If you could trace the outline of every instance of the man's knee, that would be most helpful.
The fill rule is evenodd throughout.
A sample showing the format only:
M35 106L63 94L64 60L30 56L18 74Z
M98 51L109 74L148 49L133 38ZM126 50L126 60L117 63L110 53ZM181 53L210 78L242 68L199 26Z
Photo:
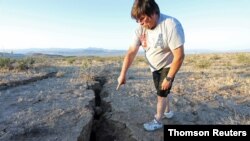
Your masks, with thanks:
M158 96L158 98L157 96L158 102L162 102L166 101L166 99L167 97Z

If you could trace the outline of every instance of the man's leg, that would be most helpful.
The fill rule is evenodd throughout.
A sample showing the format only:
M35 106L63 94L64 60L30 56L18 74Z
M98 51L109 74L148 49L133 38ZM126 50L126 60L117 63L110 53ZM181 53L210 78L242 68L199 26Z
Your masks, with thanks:
M164 111L165 111L167 102L166 101L166 97L157 96L157 113L152 121L145 123L144 122L144 126L143 124L145 130L150 131L154 131L163 127L162 119L161 121Z
M157 96L157 111L156 118L159 122L160 121L166 109L167 109L167 112L171 111L170 110L169 97L170 96L166 97Z
M167 91L162 91L160 85L165 77L166 77L169 70L169 68L166 69L164 69L157 71L153 72L153 78L154 82L157 92L157 108L156 110L157 112L154 119L151 121L143 124L145 130L146 129L148 131L153 131L159 129L163 127L163 124L161 120L163 116L164 113L164 116L167 104L169 109L168 95L169 93L168 89Z
M171 108L170 105L170 95L169 93L166 99L166 104L167 102L166 106L167 104L166 111L166 112L170 112Z
M163 115L164 114L167 118L171 118L173 115L172 111L171 113L170 110L171 112L170 101L170 91L172 86L172 84L168 90L161 90L161 85L164 80L167 76L170 69L171 68L163 68L161 72L160 73L160 77L158 85L157 94L158 95L157 102L157 119L161 119ZM163 112L167 111L166 112L166 113Z

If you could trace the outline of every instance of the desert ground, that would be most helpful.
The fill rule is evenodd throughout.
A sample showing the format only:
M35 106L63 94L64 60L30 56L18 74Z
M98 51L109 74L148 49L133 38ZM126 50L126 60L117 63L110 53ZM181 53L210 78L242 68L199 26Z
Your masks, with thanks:
M156 110L156 94L150 70L143 56L137 56L134 62L128 72L126 85L122 85L118 91L116 90L117 80L122 64L123 56L109 57L98 57L94 56L82 57L70 57L43 55L36 55L21 59L10 59L0 57L0 141L109 141L163 141L163 128L154 132L148 132L143 129L143 123L152 120ZM169 96L171 100L171 108L175 114L173 118L169 119L162 119L165 125L187 124L198 125L218 124L227 125L250 125L250 53L225 53L223 54L190 54L186 55L183 65L175 78L171 93Z

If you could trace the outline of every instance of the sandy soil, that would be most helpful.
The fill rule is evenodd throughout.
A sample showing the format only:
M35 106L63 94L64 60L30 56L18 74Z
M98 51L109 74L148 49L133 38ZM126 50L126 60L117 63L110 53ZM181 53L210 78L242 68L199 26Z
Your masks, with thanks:
M102 62L97 65L92 65L90 69L84 69L76 63L68 65L57 65L52 68L59 73L54 77L45 79L19 86L9 88L5 90L0 90L0 140L16 140L20 139L25 140L67 140L74 136L76 140L80 136L87 136L93 140L103 140L136 141L159 141L163 140L163 129L153 132L146 132L143 128L143 123L152 120L156 109L156 92L153 84L152 75L147 65L143 62L135 62L129 70L127 78L127 84L121 87L119 91L116 91L117 79L121 65L121 59L104 63ZM182 68L176 76L171 94L171 106L176 115L171 119L163 119L164 124L250 124L250 65L249 61L241 60L242 56L233 54L227 54L215 55L195 55L187 56ZM27 72L2 72L0 84L7 83L16 80L21 81L50 71L39 71ZM208 62L203 62L198 60L205 60ZM69 132L73 130L78 130L75 132ZM98 75L98 79L93 78ZM88 127L88 131L83 129ZM244 55L249 57L249 54Z

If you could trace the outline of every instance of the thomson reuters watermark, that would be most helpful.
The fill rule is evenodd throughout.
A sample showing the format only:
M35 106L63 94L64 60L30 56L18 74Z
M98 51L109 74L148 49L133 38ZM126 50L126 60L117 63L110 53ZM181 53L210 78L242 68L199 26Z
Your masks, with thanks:
M250 132L250 125L164 125L164 140L167 140L167 138L172 137L208 137L206 136L215 137L245 137L249 136Z

